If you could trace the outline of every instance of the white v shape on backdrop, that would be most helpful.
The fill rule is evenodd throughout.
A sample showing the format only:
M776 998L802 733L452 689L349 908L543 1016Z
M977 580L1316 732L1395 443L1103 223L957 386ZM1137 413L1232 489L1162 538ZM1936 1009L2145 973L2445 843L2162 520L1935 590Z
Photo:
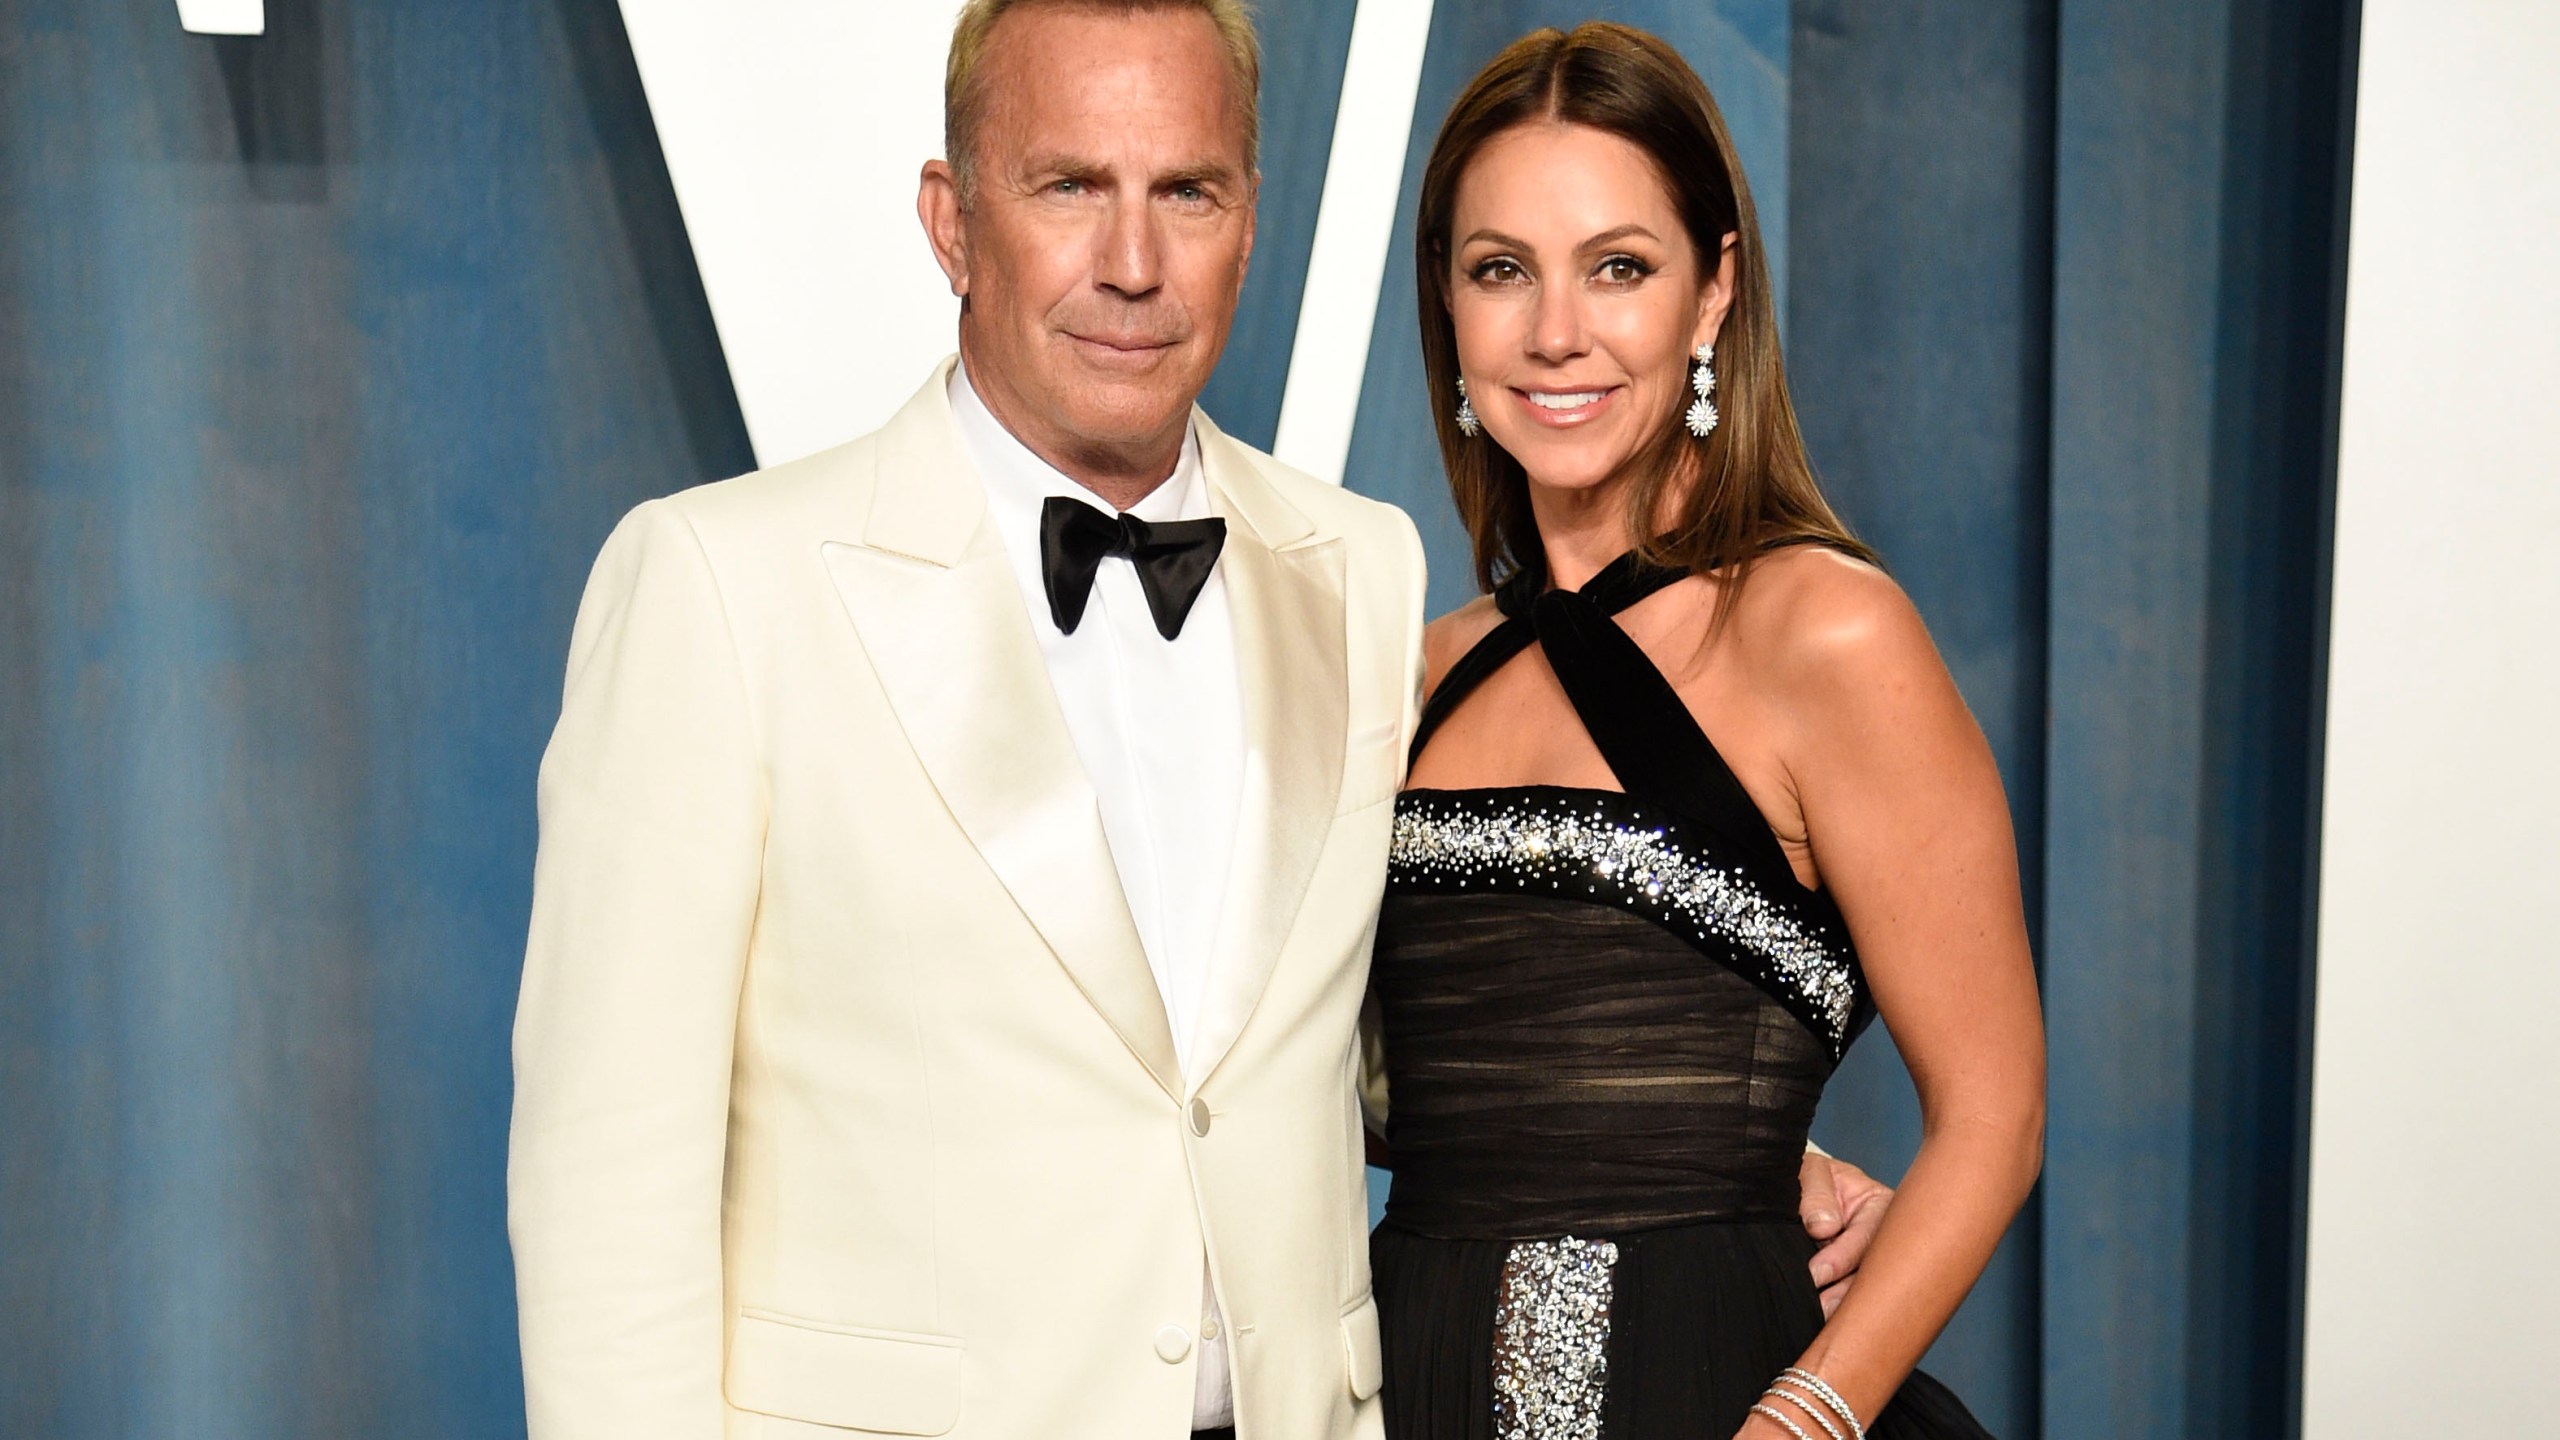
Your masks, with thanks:
M904 0L896 6L838 0L621 0L624 22L758 463L771 466L877 429L911 395L933 361L953 349L957 308L914 214L918 175L924 161L940 154L943 61L959 0Z
M177 0L176 6L182 27L192 33L215 35L261 35L265 33L264 0Z

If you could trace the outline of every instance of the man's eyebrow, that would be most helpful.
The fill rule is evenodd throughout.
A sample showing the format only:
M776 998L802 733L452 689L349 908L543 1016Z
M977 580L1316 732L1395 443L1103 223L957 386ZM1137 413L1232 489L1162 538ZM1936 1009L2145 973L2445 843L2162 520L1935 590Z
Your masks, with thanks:
M1065 152L1033 152L1023 158L1020 169L1025 173L1047 173L1088 174L1098 173L1106 168L1099 161Z
M1202 159L1189 163L1170 167L1159 175L1157 182L1159 186L1189 182L1196 182L1223 187L1236 184L1240 173L1236 166L1226 161L1211 159Z
M1024 158L1017 173L1024 178L1064 177L1088 180L1104 180L1114 173L1114 167L1100 160L1065 152L1036 152ZM1236 188L1240 183L1240 171L1232 162L1204 157L1196 161L1170 166L1151 176L1151 188L1160 189L1188 182L1220 189Z

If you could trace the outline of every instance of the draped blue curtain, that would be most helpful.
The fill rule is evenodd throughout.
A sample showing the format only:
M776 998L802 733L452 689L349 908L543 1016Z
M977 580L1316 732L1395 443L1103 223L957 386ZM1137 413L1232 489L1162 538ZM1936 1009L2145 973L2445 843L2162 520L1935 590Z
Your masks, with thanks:
M0 972L0 1435L34 1437L498 1437L523 1430L502 1183L508 1032L529 896L533 770L556 705L565 634L588 561L615 516L638 500L753 463L611 0L269 0L262 39L187 36L167 0L0 0Z
M1882 7L1842 0L1796 6L1791 129L1798 292L1789 330L1790 372L1810 450L1832 498L1912 596L1995 751L2016 827L2030 919L2039 915L2047 704L2046 609L2053 80L2051 6L2024 1ZM2038 1408L2042 1224L2031 1203L1929 1362L1999 1435L2033 1435ZM1825 1144L1888 1175L1905 1165L1921 1138L1917 1100L1884 1026L1862 1040L1827 1093L1819 1130Z
M2315 824L2355 22L2353 0L2109 0L2060 10L2055 144L2045 945L2056 1103L2046 1194L2044 1411L2047 1435L2240 1436L2297 1430Z

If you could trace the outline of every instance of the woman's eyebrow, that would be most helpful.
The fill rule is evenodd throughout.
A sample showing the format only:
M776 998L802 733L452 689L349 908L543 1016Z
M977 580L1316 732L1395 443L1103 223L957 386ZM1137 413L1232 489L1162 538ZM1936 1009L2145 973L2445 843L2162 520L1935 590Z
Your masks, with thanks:
M1589 252L1631 237L1640 237L1660 243L1660 237L1643 225L1629 222L1589 238L1577 247L1577 253ZM1462 247L1482 241L1513 249L1527 251L1535 248L1523 240L1491 228L1481 228L1467 235L1460 243Z
M1579 248L1579 252L1586 252L1606 246L1631 237L1641 237L1659 242L1659 237L1643 225L1631 223L1616 227L1586 240Z

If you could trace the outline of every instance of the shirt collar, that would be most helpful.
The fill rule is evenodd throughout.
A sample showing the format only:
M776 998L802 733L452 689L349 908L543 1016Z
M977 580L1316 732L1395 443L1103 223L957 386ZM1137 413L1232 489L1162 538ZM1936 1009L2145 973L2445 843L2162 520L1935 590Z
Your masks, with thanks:
M1048 464L1004 427L975 391L964 363L954 365L948 391L953 416L966 450L978 469L990 502L1007 534L1036 534L1041 503L1051 497L1071 498L1109 512L1108 502ZM1198 519L1210 514L1196 425L1186 423L1184 439L1173 474L1127 512L1149 522Z

